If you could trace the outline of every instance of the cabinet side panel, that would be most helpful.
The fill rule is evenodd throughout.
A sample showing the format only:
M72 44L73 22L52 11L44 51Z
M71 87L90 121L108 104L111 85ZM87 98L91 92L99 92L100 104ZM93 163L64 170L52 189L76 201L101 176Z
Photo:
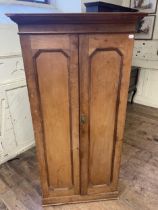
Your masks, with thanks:
M40 96L41 100L41 106L43 118L44 136L45 145L46 149L46 153L48 172L48 177L49 187L54 189L59 188L70 188L72 185L72 173L71 150L71 143L70 106L69 99L70 101L69 88L69 70L68 66L69 62L69 58L61 52L43 52L37 57L36 62L38 79Z
M112 158L114 139L114 134L116 115L117 94L118 92L120 71L121 61L121 57L117 51L111 50L103 49L98 51L95 51L91 57L90 68L90 90L89 95L90 99L89 102L89 106L90 114L89 112L90 124L90 135L89 168L90 184L95 185L99 185L110 184L111 180L112 164Z
M26 77L28 89L30 104L34 130L35 137L36 143L36 152L38 160L40 172L40 177L43 197L45 198L48 197L48 186L47 179L46 166L46 162L44 156L45 152L44 149L43 136L41 118L40 106L39 99L39 95L37 89L36 80L34 72L34 68L33 61L32 57L33 57L31 46L31 39L29 35L22 35L24 36L20 36L21 45L22 49L22 52L24 63Z

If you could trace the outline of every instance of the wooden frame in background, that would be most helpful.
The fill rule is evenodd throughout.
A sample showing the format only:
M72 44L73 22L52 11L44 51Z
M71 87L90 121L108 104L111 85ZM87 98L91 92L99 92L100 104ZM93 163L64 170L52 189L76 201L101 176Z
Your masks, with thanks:
M157 5L157 0L130 0L130 7L136 9L137 9L142 12L146 12L152 14L156 13ZM138 6L133 5L135 4Z
M145 17L138 22L136 30L137 30L136 34L135 35L135 39L138 40L152 40L153 36L154 29L155 23L155 15L152 15Z

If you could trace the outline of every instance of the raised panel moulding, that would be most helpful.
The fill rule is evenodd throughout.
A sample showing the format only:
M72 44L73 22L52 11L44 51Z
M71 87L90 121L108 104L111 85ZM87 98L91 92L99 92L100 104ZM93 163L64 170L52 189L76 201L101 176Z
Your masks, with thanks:
M42 49L43 50L38 50L34 57L36 74L41 106L41 110L44 138L45 148L47 152L45 155L46 156L48 181L48 186L53 190L65 188L71 188L73 184L72 182L73 172L72 166L73 166L71 148L72 141L71 136L71 115L69 110L71 110L70 94L69 79L69 56L63 50L59 49L46 50ZM50 103L53 108L51 112L49 112ZM52 129L48 131L48 126L51 125ZM52 85L52 89L48 89L50 85ZM48 147L46 146L52 144L52 147ZM65 145L65 148L60 146ZM58 87L59 83L61 85ZM54 155L56 153L57 157ZM53 167L50 166L53 165Z
M112 182L113 164L113 158L115 150L115 142L117 139L117 127L118 105L120 93L120 88L122 73L123 56L119 49L111 48L101 48L99 49L95 49L90 56L89 82L90 86L89 95L89 104L90 126L90 135L89 144L90 148L89 159L89 175L90 185L108 185ZM110 158L104 159L98 154L99 150L101 154L104 153ZM112 95L111 95L110 91L114 91ZM106 121L106 116L110 120ZM104 62L101 61L104 57ZM98 130L103 132L98 132ZM110 109L110 112L107 111ZM99 90L99 92L95 91ZM114 93L115 89L115 95ZM108 124L105 123L108 122ZM113 125L113 127L110 126Z

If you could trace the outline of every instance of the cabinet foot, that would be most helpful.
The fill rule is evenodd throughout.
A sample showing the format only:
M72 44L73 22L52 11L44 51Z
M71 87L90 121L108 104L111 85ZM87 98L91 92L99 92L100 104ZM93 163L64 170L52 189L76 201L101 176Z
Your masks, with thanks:
M118 199L118 195L119 195L118 191L114 191L114 192L98 194L84 195L85 196L77 195L67 196L60 198L62 197L55 197L43 198L43 203L42 201L43 206L52 205L57 205L70 204L79 203L88 202L101 201L110 200L114 200Z

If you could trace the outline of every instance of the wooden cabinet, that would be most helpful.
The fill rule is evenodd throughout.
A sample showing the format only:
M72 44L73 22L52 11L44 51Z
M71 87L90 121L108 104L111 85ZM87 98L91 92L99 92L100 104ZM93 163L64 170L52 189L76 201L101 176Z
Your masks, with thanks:
M115 13L113 16L111 13L93 14L61 14L29 15L15 14L9 15L13 20L19 24L19 30L22 48L30 101L37 149L37 155L39 163L44 204L55 204L100 199L116 198L118 194L117 187L120 164L120 160L126 109L131 62L133 43L133 35L136 22L139 17L143 17L144 13Z

